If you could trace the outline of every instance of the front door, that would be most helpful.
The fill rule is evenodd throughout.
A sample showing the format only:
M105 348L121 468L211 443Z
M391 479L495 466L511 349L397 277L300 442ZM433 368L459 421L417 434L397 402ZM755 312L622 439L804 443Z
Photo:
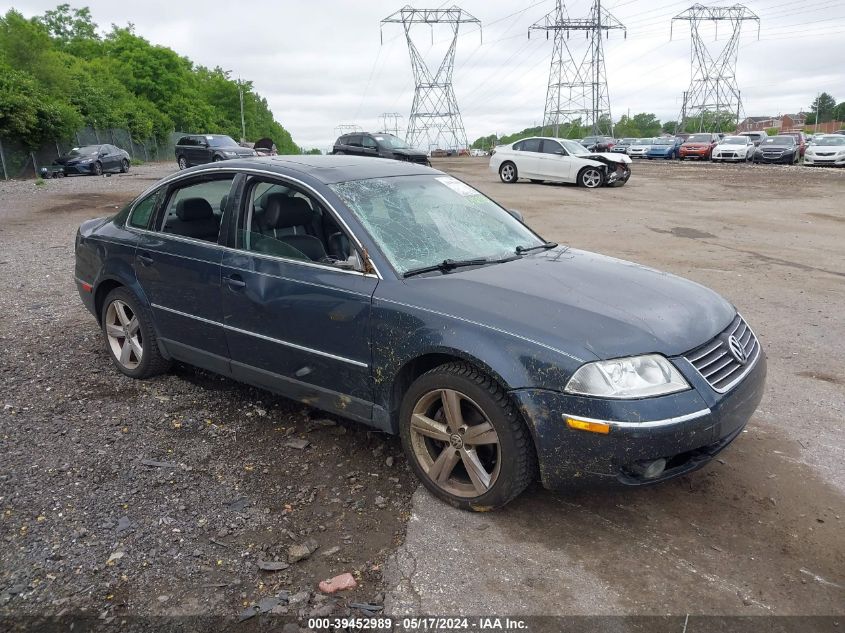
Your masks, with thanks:
M225 251L222 262L222 304L226 334L234 376L320 408L363 420L371 420L373 394L369 324L372 295L378 282L377 277L352 270L356 254L340 236L345 234L329 208L311 191L280 180L255 177L246 182L236 238L236 248Z
M141 232L136 253L135 267L137 278L151 305L161 341L173 357L222 373L228 373L228 351L223 327L223 313L220 301L220 268L223 249L217 242L223 214L221 201L230 191L234 177L232 172L198 177L173 183L165 193L164 202L150 230Z
M571 181L575 175L572 172L572 159L558 141L544 139L538 161L538 169L540 177L548 180L567 181Z

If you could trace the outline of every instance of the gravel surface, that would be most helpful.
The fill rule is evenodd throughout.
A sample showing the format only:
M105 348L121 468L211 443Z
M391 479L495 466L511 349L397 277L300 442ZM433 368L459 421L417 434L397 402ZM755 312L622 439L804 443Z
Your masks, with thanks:
M167 375L143 382L124 377L112 366L95 320L82 306L72 281L74 232L81 220L110 214L173 169L169 164L134 168L127 176L66 178L44 182L0 182L0 497L0 616L73 614L109 620L126 615L217 615L239 618L262 612L299 617L362 612L348 607L350 603L381 604L381 563L401 540L415 483L396 439L203 371L179 365ZM318 583L345 572L352 572L358 587L329 596L318 591Z

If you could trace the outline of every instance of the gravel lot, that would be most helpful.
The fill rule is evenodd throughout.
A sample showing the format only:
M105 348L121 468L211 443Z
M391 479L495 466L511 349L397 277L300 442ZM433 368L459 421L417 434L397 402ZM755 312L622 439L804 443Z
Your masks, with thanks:
M401 540L415 482L405 464L398 441L274 396L189 367L178 366L169 375L141 382L124 377L109 364L95 319L82 307L72 280L74 231L82 219L109 214L173 169L173 165L137 167L125 176L53 180L40 187L31 182L0 183L0 408L0 615L75 613L107 619L129 613L137 615L218 614L237 617L264 599L262 608L298 615L344 613L346 603L381 603L381 562ZM358 589L330 599L316 591L318 581L349 571L358 578ZM320 546L306 559L294 563L288 548L299 545ZM308 440L304 450L285 445L293 439ZM263 571L258 565L275 562L283 570Z
M254 606L298 616L349 612L349 602L383 603L391 613L578 613L841 613L845 598L843 534L845 359L845 170L638 162L626 187L593 191L558 185L501 185L482 159L435 160L435 164L524 213L528 223L547 238L654 266L700 281L732 299L754 327L769 355L768 392L745 434L708 469L653 489L556 495L535 489L502 512L468 517L438 503L417 486L394 439L190 367L178 366L170 374L143 383L124 377L110 365L94 318L81 306L72 281L74 232L83 219L109 214L175 167L171 165L142 166L122 176L0 183L0 592L0 615L76 613L108 620L126 615L218 614L236 618ZM317 581L349 570L360 585L337 599L316 592ZM320 545L307 559L290 563L290 546ZM294 438L310 442L304 450L285 445Z

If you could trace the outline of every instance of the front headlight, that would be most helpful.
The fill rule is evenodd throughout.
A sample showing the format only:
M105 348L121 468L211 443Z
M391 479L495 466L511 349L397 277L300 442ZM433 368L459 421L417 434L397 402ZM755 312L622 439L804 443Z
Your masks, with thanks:
M689 384L671 362L661 355L652 354L643 356L622 358L588 363L579 368L568 382L564 390L567 393L617 399L630 399L664 395L690 389Z
M221 153L225 156L229 158L232 158L237 156L237 152L231 151L222 151Z

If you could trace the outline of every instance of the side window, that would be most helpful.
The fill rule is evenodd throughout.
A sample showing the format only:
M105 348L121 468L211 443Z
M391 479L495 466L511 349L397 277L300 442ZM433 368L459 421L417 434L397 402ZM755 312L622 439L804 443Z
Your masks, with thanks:
M363 270L360 260L348 237L330 212L315 198L297 187L276 181L254 179L248 187L247 206L240 220L238 246L245 250L278 257L326 264L345 269Z
M185 146L192 146L193 142L191 138L189 137L184 137L179 140L178 145Z
M160 190L155 192L136 204L130 215L128 224L132 227L140 229L146 229L149 227L151 218L157 209L160 198Z
M351 146L360 147L362 144L362 139L361 135L351 135L348 140L348 145Z
M216 243L218 239L222 215L231 187L234 175L228 174L220 178L191 183L171 190L162 222L161 232Z
M526 139L523 143L522 151L535 152L540 152L542 139L532 138L534 139Z
M557 154L566 155L566 153L563 149L561 145L557 141L547 140L543 140L542 145L542 153L549 154Z
M374 139L368 136L362 136L362 146L366 148L377 149L378 145Z

